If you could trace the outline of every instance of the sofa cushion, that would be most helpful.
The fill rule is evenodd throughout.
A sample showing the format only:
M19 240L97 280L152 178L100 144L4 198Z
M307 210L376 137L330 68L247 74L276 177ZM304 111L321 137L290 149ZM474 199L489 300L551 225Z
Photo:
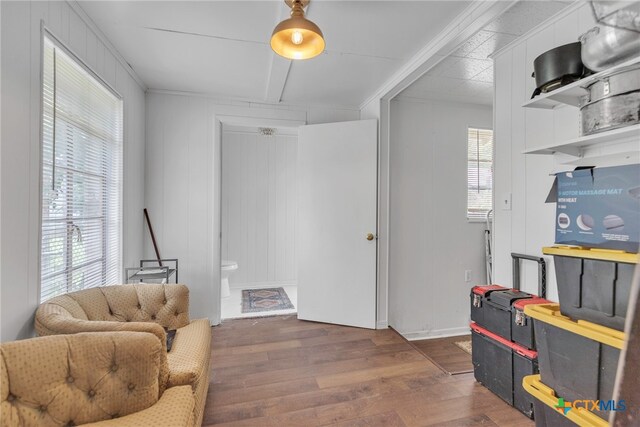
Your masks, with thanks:
M193 320L189 325L177 330L173 345L172 351L168 353L168 362L170 375L169 382L170 386L188 384L192 387L195 401L194 415L195 419L195 425L201 425L203 417L209 381L209 375L211 351L211 327L208 319Z
M135 332L120 332L101 334L84 333L72 335L62 335L5 343L0 346L0 373L2 382L1 409L3 425L18 425L59 426L67 424L79 424L108 419L141 411L155 404L159 397L160 390L159 383L160 361L163 349L160 341L152 334Z
M211 327L208 319L198 319L193 321L188 325L177 330L174 340L172 350L167 354L170 375L169 380L169 386L184 385L191 385L195 387L197 381L203 377L208 377L208 372L204 371L207 368L210 355L211 339Z

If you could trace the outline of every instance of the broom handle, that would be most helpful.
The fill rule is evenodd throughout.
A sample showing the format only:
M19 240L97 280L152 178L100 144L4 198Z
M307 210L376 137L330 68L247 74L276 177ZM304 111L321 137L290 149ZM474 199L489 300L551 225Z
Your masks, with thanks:
M148 227L154 248L157 260L160 267L162 267L163 266L161 258L154 233L150 220L147 209L145 207L144 210L144 214Z

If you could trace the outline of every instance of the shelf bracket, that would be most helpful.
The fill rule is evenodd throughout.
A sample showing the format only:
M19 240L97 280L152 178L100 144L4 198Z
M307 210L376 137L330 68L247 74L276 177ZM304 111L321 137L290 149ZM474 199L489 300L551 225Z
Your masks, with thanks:
M579 159L583 157L583 153L581 147L556 147L553 154L556 159L559 163L562 163Z
M550 98L559 103L558 105L554 105L554 107L552 108L560 107L564 105L568 105L574 107L579 107L579 98L575 96L569 95L564 95L559 94L554 96Z

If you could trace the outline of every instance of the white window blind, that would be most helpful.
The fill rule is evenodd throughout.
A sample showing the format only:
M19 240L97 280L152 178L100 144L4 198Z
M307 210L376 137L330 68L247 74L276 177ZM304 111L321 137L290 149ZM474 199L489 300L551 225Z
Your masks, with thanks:
M66 292L118 282L121 267L122 201L123 101L66 51L49 38L45 37L43 57L43 105L41 251L41 301Z
M493 189L493 131L485 129L468 128L468 141L467 196L467 220L484 220L488 211L492 209Z

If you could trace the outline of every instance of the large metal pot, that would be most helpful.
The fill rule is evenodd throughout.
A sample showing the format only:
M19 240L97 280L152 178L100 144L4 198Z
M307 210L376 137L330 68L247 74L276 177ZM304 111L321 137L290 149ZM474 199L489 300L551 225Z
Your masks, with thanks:
M534 75L536 82L536 90L533 95L532 98L543 92L548 92L570 83L579 79L588 72L583 65L581 58L581 42L576 42L554 48L538 56L534 61Z
M594 71L601 71L624 62L632 58L640 55L640 33L631 30L606 26L597 26L588 31L579 38L582 44L581 57L585 66Z
M587 135L640 123L640 65L633 65L613 72L604 76L587 87L588 94L581 99L580 106L582 134Z

